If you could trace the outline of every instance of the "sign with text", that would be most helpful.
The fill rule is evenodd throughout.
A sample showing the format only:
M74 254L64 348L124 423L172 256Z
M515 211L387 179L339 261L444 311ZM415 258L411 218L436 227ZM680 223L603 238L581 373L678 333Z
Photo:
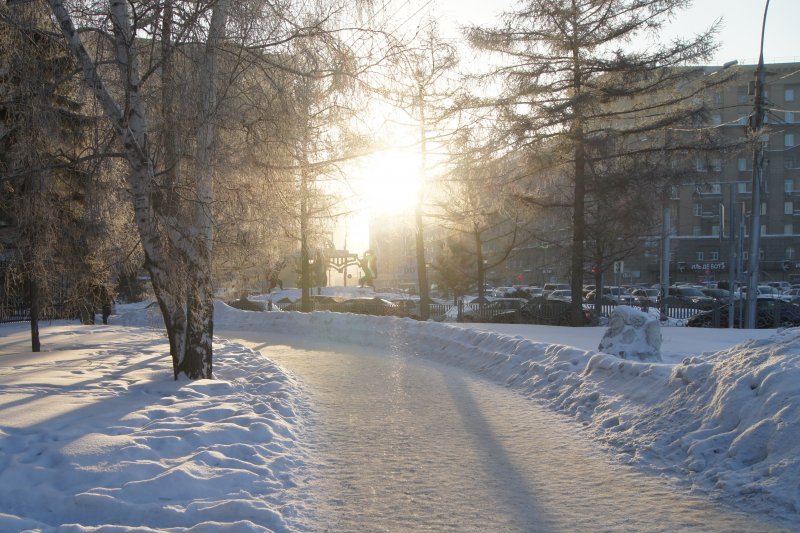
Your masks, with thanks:
M689 265L689 269L694 272L699 271L722 271L728 269L728 262L698 262L696 263L692 263Z

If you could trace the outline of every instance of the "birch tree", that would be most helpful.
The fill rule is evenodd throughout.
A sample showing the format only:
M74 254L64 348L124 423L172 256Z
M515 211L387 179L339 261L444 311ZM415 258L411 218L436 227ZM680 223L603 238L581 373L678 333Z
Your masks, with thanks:
M211 278L213 175L213 153L216 136L213 120L216 102L215 82L218 49L225 36L229 0L220 0L213 4L204 48L200 81L201 112L197 130L197 156L199 164L190 191L195 208L189 213L172 213L166 205L153 205L158 194L151 132L152 110L145 100L139 53L138 28L133 22L129 4L122 0L110 0L106 13L110 32L108 36L113 48L113 61L117 69L118 92L112 89L112 78L101 68L87 49L70 13L62 0L49 0L49 5L65 39L79 64L86 84L100 104L113 129L129 167L127 183L131 196L136 224L145 256L145 266L150 276L168 334L175 378L182 372L191 379L212 378L213 293ZM180 258L186 267L182 273L175 258ZM182 274L188 276L187 283L182 280Z

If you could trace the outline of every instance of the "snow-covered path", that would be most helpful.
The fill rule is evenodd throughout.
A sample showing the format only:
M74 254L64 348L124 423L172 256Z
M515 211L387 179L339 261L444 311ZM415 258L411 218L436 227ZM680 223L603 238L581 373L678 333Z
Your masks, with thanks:
M381 353L378 349L299 340L295 337L241 331L217 332L220 336L240 341L296 374L308 389L315 421L308 438L311 446L310 489L316 514L298 525L312 530L355 531L453 530L462 531L695 531L771 531L773 525L682 493L668 483L614 463L592 445L587 437L561 416L513 392L458 369L397 353Z

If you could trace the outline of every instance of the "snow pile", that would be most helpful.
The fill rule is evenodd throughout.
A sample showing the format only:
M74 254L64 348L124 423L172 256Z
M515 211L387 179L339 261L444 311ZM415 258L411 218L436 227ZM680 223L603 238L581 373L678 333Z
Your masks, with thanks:
M0 383L6 392L0 401L0 531L41 530L82 531L98 528L196 528L200 530L262 531L286 529L295 510L285 500L305 457L297 443L302 393L295 383L256 351L215 339L215 380L173 381L166 338L148 329L115 326L49 326L43 329L43 347L65 346L69 349L38 354L7 352L15 338L22 347L27 335L25 328L3 327L5 356L0 357ZM134 320L149 322L146 308L141 307Z
M776 504L791 514L800 513L800 372L800 329L782 330L770 339L746 342L721 352L701 354L702 343L697 344L698 355L671 363L630 360L609 354L478 329L404 319L332 313L245 313L218 305L216 318L224 329L251 328L336 341L364 344L405 352L468 369L542 400L552 407L578 419L625 462L649 467L678 480L688 477L695 489L748 500L751 505L772 508ZM564 337L569 338L574 330L564 328ZM665 361L676 359L665 352Z
M662 338L658 319L644 312L629 306L618 306L611 312L608 329L600 341L599 350L629 359L636 359L644 361L660 361L660 349L662 342Z

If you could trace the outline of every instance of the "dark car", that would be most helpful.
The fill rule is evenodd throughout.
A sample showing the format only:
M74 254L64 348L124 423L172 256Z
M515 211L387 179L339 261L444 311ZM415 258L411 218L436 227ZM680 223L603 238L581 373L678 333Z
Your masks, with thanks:
M773 299L758 299L756 303L756 328L765 329L783 327L795 327L800 326L800 305ZM728 306L723 305L712 310L702 312L689 318L687 325L691 327L715 327L726 328L728 324ZM738 328L741 321L742 302L737 302L734 307L734 327Z
M398 316L402 314L401 308L397 305L387 300L377 297L362 297L346 300L335 307L337 311L360 314L379 315L391 315Z
M475 301L464 304L461 314L461 322L491 322L495 316L522 308L526 303L526 299L516 298L498 298L491 301L486 301L482 303Z
M704 294L699 288L686 286L674 286L669 288L668 296L665 300L667 307L671 307L692 308L702 310L708 310L715 306L714 299Z
M232 301L228 303L229 306L237 309L249 311L264 311L266 308L265 304L262 302L248 300L247 297L245 297Z
M521 323L568 326L571 325L571 312L569 303L557 300L552 300L543 302L533 301L526 304L518 310L502 312L494 316L491 321L494 323ZM583 324L587 326L593 325L597 322L595 317L589 310L583 309Z
M309 299L312 311L337 310L337 306L345 300L334 296L322 295L310 295ZM302 311L302 300L298 299L290 304L282 307L284 311Z

